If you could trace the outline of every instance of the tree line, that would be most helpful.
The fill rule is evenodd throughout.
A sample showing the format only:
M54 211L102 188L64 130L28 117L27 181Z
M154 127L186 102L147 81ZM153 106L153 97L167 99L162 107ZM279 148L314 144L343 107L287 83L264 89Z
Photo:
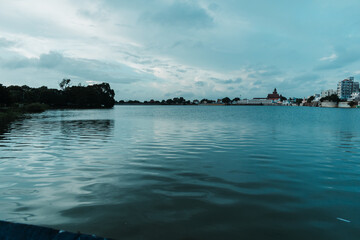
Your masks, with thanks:
M174 98L160 101L151 99L152 100L142 102L138 100L129 100L127 101L121 100L118 102L116 102L116 104L121 105L194 105L208 103L208 104L217 103L217 101L205 98L201 100L196 100L190 101L192 100L186 100L185 98L181 97L176 97ZM227 104L229 104L234 101L238 101L241 99L237 97L231 100L230 98L226 97L225 98L219 99L222 103Z
M112 108L115 103L115 98L114 100L115 93L108 83L104 83L85 86L77 85L79 86L71 86L71 79L63 79L59 85L61 89L52 89L45 86L37 88L32 88L28 86L16 86L12 85L7 87L0 84L0 106L7 107L22 104L26 104L39 103L48 105L51 108Z

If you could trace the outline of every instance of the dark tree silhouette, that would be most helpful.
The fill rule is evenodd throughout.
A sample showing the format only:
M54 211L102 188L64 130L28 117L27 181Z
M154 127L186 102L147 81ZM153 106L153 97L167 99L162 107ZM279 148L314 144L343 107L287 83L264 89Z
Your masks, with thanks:
M312 96L307 99L307 103L311 103L315 98L315 96Z
M230 98L226 97L222 99L222 102L226 104L229 104L231 102Z
M27 86L13 86L5 87L1 85L0 90L0 104L18 103L23 104L40 103L45 104L53 108L110 108L114 106L115 102L114 97L115 93L108 83L104 83L87 86L70 86L70 79L65 79L59 84L62 90L54 89L50 89L45 86L38 88L31 88Z
M325 101L336 102L340 102L340 99L337 94L332 94L332 95L324 97L320 99L321 102Z
M281 95L280 96L280 101L284 101L288 99L287 98Z
M11 104L11 100L10 95L8 89L1 84L0 85L0 105L4 105L6 106L10 104Z
M71 80L69 79L63 79L60 83L59 85L62 90L65 90L68 86L69 88L70 84Z

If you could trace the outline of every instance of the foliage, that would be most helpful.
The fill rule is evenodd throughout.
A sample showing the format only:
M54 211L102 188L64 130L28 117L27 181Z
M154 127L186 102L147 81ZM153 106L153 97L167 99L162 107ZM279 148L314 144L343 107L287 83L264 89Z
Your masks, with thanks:
M312 96L307 99L307 103L311 103L315 98L315 96Z
M0 112L0 127L1 127L14 120L19 116L19 113L15 111L8 111L4 112Z
M302 102L303 100L301 98L297 98L295 103L299 106Z
M111 89L109 83L101 83L103 84L98 84L85 87L83 86L76 86L68 87L63 91L67 103L67 107L86 108L100 108L102 107L109 108L113 107L115 102L114 98L115 94L114 90Z
M287 98L281 95L280 96L280 101L284 101L288 99Z
M39 103L30 103L32 104L25 105L23 108L25 112L30 113L39 113L43 112L49 108L48 105Z
M351 107L355 107L353 106L357 105L357 102L353 101L349 101L351 102L348 102L348 105Z
M325 97L321 98L320 100L321 102L325 101L334 102L340 102L340 99L337 94L332 94L332 95Z
M65 90L68 86L69 88L70 84L71 80L69 79L63 79L60 83L59 85L62 90Z
M231 101L231 99L227 97L226 97L222 99L222 102L226 104L229 104Z
M172 99L162 100L161 103L158 101L150 100L150 102L145 102L143 103L150 104L155 104L160 103L162 105L188 105L193 104L189 101L191 100L187 100L182 97L176 97Z
M7 88L0 84L0 106L3 105L7 106L7 104L8 106L11 102L10 94Z
M110 108L114 106L115 101L114 99L115 93L108 83L104 83L87 86L70 86L70 79L65 79L59 84L62 90L54 89L50 89L45 86L38 88L31 88L27 86L11 86L7 87L0 86L0 105L17 104L22 104L22 105L38 103L47 105L52 108ZM34 104L31 108L36 106Z

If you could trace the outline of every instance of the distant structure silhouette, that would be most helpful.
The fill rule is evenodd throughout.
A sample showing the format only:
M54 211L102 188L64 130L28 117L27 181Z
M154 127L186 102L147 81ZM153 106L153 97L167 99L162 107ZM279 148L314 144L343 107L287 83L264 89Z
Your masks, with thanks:
M280 95L277 93L277 89L275 88L272 94L270 94L272 93L268 94L267 99L270 100L279 100L280 99Z

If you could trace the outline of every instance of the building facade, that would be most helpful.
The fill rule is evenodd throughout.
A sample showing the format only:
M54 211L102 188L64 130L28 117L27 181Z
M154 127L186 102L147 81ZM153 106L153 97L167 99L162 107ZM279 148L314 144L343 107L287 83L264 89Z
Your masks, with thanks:
M280 96L277 92L277 91L276 87L271 95L271 92L269 95L268 93L267 99L269 100L276 101L280 100Z
M354 77L350 77L349 79L345 79L339 82L338 85L337 90L337 94L340 99L344 99L346 100L350 98L353 93L355 93L359 92L359 82L355 82L354 79Z
M332 89L327 89L329 90L322 91L321 94L321 98L322 98L333 95L333 94L337 94L337 92L336 91Z

